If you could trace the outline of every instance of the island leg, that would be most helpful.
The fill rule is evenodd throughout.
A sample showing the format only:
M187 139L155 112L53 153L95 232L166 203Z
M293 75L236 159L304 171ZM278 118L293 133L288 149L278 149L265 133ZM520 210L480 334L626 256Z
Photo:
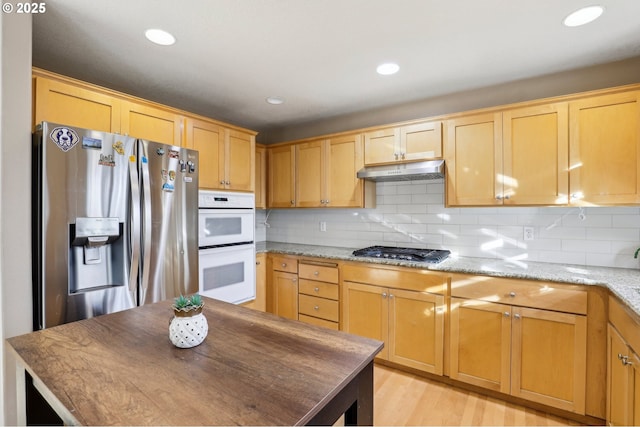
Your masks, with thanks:
M362 425L373 426L373 360L359 373L355 380L357 383L357 398L345 413L345 425Z

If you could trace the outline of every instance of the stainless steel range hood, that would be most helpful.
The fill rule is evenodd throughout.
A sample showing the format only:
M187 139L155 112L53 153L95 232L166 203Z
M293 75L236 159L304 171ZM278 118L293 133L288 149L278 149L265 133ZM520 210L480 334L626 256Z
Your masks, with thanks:
M397 181L420 180L438 179L444 177L444 160L432 160L419 162L388 165L374 166L366 167L357 172L357 177L367 180L378 181Z

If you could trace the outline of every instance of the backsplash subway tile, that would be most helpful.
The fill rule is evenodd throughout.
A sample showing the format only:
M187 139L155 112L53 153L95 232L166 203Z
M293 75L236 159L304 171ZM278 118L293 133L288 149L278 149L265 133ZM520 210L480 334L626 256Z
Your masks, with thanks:
M444 208L444 180L376 183L376 209L305 209L256 211L256 240L357 248L374 245L401 246L450 249L454 255L462 256L556 263L633 268L640 267L640 261L633 258L633 253L640 244L640 207L564 207ZM523 236L525 226L534 228L534 240L524 241ZM326 232L320 231L320 221L326 222Z

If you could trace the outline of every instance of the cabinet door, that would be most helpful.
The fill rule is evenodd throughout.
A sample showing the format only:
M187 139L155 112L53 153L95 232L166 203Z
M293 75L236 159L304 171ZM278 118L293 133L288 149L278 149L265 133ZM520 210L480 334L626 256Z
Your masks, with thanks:
M443 317L444 297L439 295L394 289L390 289L389 294L389 360L424 371L440 375L443 373L443 344L444 340Z
M296 168L295 189L295 207L320 207L324 206L325 183L326 179L325 170L325 165L324 140L295 144Z
M634 91L623 93L593 97L578 101L570 102L570 203L587 205L600 204L632 204L640 202L640 92Z
M34 125L46 121L71 126L112 133L120 132L120 115L121 101L116 98L85 88L47 79L42 77L35 77L35 94Z
M326 206L335 207L363 207L364 200L363 181L357 178L356 174L363 166L363 149L362 136L359 134L354 134L333 138L327 141L326 166L327 175L326 180Z
M511 395L545 404L584 415L585 409L586 348L586 316L535 309L514 307L512 323L512 360Z
M255 139L253 135L235 130L227 130L226 142L225 146L226 150L225 155L226 187L228 190L254 192L255 163Z
M266 310L266 254L262 253L256 255L256 297L253 304L252 308L261 311L265 312Z
M451 298L450 353L450 378L465 382L489 389L509 394L510 386L511 317L511 306L475 300L467 300L456 298Z
M447 133L445 149L445 162L447 178L446 183L446 205L451 206L477 206L502 205L502 177L498 176L502 173L502 122L500 113L493 113L463 117L446 122Z
M268 169L269 182L268 189L268 208L286 208L295 206L295 198L294 200L295 191L294 187L295 181L295 150L294 146L284 146L284 147L269 148L268 153L269 164Z
M186 139L185 144L187 148L193 149L199 151L199 187L206 189L224 189L224 129L216 124L195 119L186 118Z
M632 409L630 405L631 379L629 369L622 362L622 357L629 355L627 345L616 329L609 324L607 340L608 340L607 397L607 420L610 425L632 425L631 420L631 413Z
M559 103L505 111L503 115L503 173L497 177L503 183L504 204L537 205L555 205L568 204L568 103Z
M182 127L183 117L171 111L157 108L128 101L123 101L121 124L121 132L136 138L177 146L182 146Z
M296 274L274 271L273 274L274 314L284 317L297 320L298 318L298 291L297 276Z
M385 346L377 357L384 359L388 359L389 352L387 343L388 331L388 290L381 287L350 282L344 282L343 287L343 330L347 332L385 342Z
M266 200L266 195L267 191L266 184L266 163L267 153L266 148L261 146L262 147L256 147L255 160L255 207L258 209L266 209L267 205Z
M399 128L388 128L376 131L368 132L364 133L364 161L365 165L394 162L400 160L399 155Z
M632 385L630 388L630 406L632 410L630 425L636 426L640 425L640 358L635 352L631 352L629 361L632 363L628 366L631 372L630 379L631 377Z
M400 158L403 160L414 160L440 158L442 157L442 122L439 121L435 122L427 122L401 127L400 132Z

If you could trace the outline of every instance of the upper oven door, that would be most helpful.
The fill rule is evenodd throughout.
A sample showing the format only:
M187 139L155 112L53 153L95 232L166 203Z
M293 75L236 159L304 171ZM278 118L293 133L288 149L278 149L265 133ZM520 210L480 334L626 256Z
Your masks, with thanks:
M244 209L221 209L199 208L199 247L202 248L232 244L253 243L254 239L254 215L252 210Z

